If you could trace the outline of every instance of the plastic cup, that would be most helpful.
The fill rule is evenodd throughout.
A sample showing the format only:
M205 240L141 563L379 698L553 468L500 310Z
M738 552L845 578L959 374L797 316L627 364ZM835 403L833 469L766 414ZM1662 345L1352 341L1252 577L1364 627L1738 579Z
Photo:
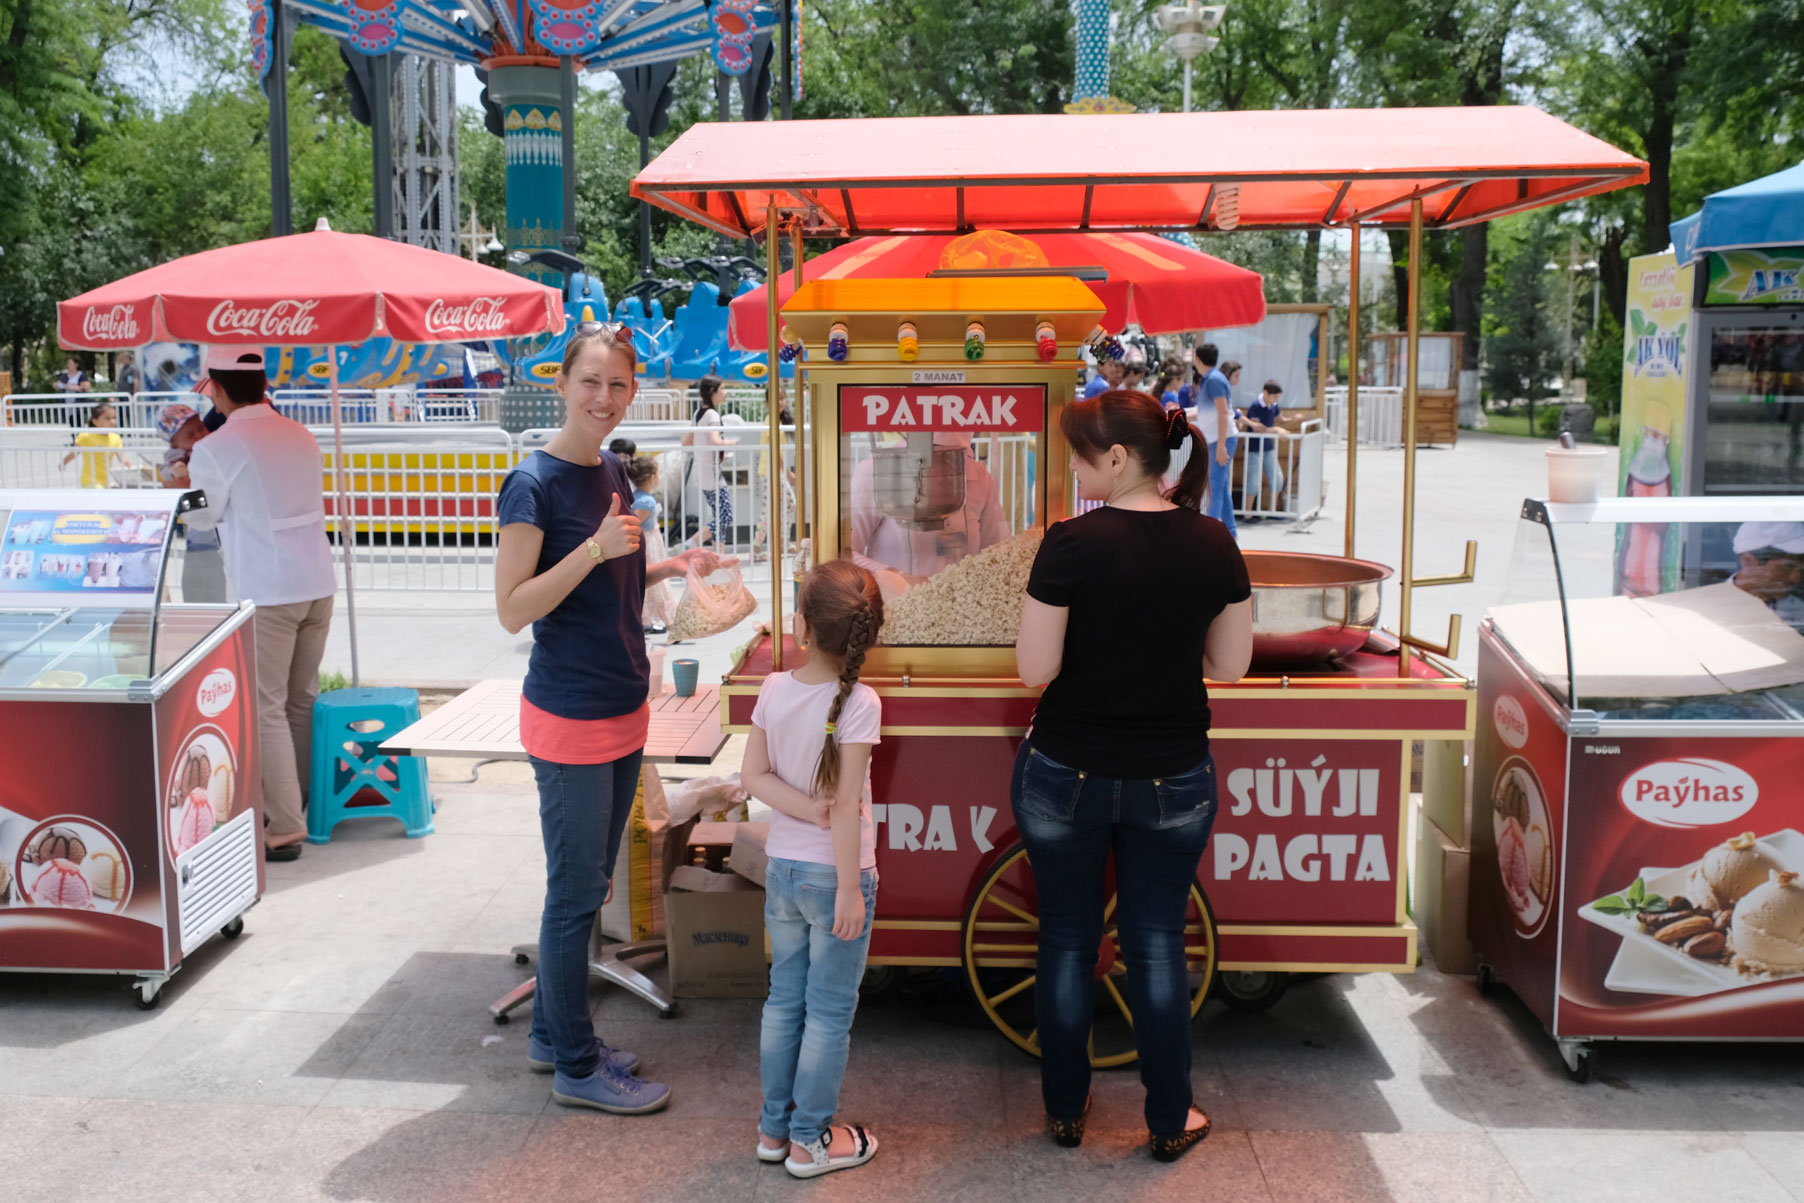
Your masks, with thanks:
M1557 503L1592 503L1598 501L1601 476L1607 449L1600 447L1581 447L1569 448L1553 447L1546 450L1548 469L1548 500Z
M648 650L650 664L649 677L649 697L656 698L664 693L666 684L664 670L666 651L665 647L653 647Z
M699 676L699 661L694 659L676 659L671 662L672 675L676 694L681 697L691 697L695 695Z

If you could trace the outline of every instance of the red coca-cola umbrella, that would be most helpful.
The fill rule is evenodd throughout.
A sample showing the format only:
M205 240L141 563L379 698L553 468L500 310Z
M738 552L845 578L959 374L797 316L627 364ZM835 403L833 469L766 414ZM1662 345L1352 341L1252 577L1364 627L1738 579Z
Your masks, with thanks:
M103 351L134 348L155 340L221 345L334 347L384 336L403 342L443 342L520 337L563 330L564 314L560 294L534 281L434 250L372 237L331 231L323 218L315 231L214 249L150 268L58 304L58 341L65 349ZM336 353L328 355L337 515L348 516ZM359 678L353 576L354 530L340 541L344 551L353 684Z
M1106 307L1103 327L1117 333L1132 322L1153 335L1255 324L1266 316L1261 275L1155 235L1140 233L1060 233L1023 236L993 229L962 235L873 236L852 240L805 263L805 280L849 278L922 278L935 271L1098 267L1106 273L1106 280L1086 281ZM729 342L751 352L766 350L765 288L734 297L729 310ZM786 273L780 285L779 299L786 301L793 291L792 277Z

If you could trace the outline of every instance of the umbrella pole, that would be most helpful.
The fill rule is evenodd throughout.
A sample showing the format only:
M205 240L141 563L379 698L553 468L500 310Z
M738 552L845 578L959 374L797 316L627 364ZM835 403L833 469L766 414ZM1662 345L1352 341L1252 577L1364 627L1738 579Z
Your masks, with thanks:
M785 583L783 569L784 530L782 523L782 458L781 411L782 381L776 358L779 339L780 237L778 206L773 202L767 206L765 223L767 302L767 347L773 370L767 374L767 414L770 437L770 536L768 544L772 570L772 672L781 671L783 667L784 633L782 600Z
M336 511L344 565L352 686L360 686L360 678L354 592L354 525L348 507L337 358L337 346L327 348L329 361L330 403L334 441L334 466Z
M794 416L796 423L796 486L798 541L809 538L809 518L807 482L806 437L806 402L803 390L803 363L799 355L794 362ZM801 227L798 223L791 230L791 240L794 289L799 290L803 285L803 237ZM774 347L770 352L773 372L780 367Z
M1348 342L1349 368L1347 394L1343 420L1347 445L1344 556L1355 559L1355 532L1359 371L1358 366L1360 349L1361 229L1356 221L1351 226L1349 321Z
M1411 200L1407 281L1408 291L1408 320L1406 330L1406 362L1404 399L1404 458L1402 542L1398 579L1400 587L1399 640L1399 677L1410 676L1416 470L1419 335L1423 228L1423 203L1419 196Z

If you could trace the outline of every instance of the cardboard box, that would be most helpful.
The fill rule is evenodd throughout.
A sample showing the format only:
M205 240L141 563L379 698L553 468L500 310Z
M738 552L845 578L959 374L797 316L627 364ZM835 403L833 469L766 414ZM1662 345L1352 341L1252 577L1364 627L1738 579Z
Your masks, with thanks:
M1468 741L1421 741L1422 765L1420 790L1423 803L1423 814L1461 847L1469 846L1473 810L1471 768L1472 744Z
M682 998L763 998L769 993L763 917L765 891L735 874L717 873L695 866L679 866L672 874L670 890L664 900L672 995ZM700 888L681 888L686 883Z
M728 869L753 883L761 886L765 883L769 860L766 848L769 832L769 822L746 822L735 825L734 837L727 863Z
M1467 933L1468 898L1470 883L1470 852L1437 826L1424 810L1418 817L1417 876L1412 893L1414 915L1424 942L1439 969L1444 973L1467 974L1476 971L1477 955Z
M671 872L682 858L694 821L671 828L657 766L645 765L635 800L635 809L625 831L615 867L613 896L601 909L592 939L592 948L619 941L641 941L659 938L665 933L664 894Z

